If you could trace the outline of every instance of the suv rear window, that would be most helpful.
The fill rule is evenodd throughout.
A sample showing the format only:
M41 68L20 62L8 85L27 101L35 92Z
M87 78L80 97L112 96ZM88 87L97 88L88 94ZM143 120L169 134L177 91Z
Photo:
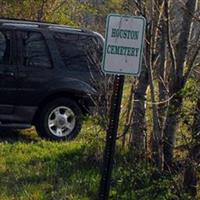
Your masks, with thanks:
M54 33L54 37L56 41L58 49L62 57L65 64L70 71L76 71L83 72L90 71L91 67L99 65L101 63L97 63L100 59L98 54L99 54L97 43L97 42L94 38L90 36L74 34L66 33Z

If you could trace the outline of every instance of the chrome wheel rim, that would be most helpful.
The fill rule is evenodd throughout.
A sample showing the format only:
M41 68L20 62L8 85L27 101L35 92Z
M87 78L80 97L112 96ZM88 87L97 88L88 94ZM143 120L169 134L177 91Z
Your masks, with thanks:
M48 127L51 133L55 136L59 137L63 137L68 135L72 132L75 127L76 120L75 115L75 114L69 107L63 106L59 106L61 107L56 107L56 108L52 110L48 118Z

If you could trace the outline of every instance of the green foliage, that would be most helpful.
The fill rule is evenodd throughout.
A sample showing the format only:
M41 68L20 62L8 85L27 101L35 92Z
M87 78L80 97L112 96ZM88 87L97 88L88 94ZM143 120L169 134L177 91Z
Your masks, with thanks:
M191 130L193 122L195 110L196 108L196 103L199 97L199 85L198 81L193 78L190 78L187 82L185 86L182 90L181 93L182 96L183 94L183 105L180 113L179 120L179 125L177 129L177 146L182 145L187 145L191 142L192 138ZM177 152L176 155L179 154L178 157L182 157L182 159L185 155L185 153L181 152Z
M182 93L183 97L188 99L189 97L190 101L194 101L197 100L200 91L199 89L199 85L198 81L193 78L190 78L187 82L184 88L182 89Z
M63 199L76 200L93 200L97 197L100 179L100 168L102 165L102 161L105 133L98 131L101 129L94 129L95 125L93 120L88 119L85 123L82 131L79 137L74 142L53 142L41 140L36 134L34 130L19 132L11 132L3 133L1 130L0 145L0 191L1 189L0 199L12 199L59 200ZM164 200L179 199L176 194L176 190L174 183L178 184L174 177L160 174L153 168L149 165L135 163L129 159L130 157L129 153L125 151L123 152L118 149L116 157L112 179L110 199L117 200L117 199L124 200ZM181 200L187 199L181 197Z
M111 199L116 200L129 200L127 199L136 200L164 200L179 199L184 200L183 195L179 194L176 194L175 184L176 184L174 177L168 176L160 173L152 167L142 163L132 163L130 166L130 163L125 161L122 165L116 167L114 173L113 183L111 195Z
M11 18L25 19L32 20L46 21L50 22L66 24L72 26L80 26L84 24L85 17L87 17L87 15L91 15L95 14L96 10L97 9L93 8L91 4L87 2L84 2L80 3L80 1L76 0L63 1L61 0L53 1L55 0L45 0L47 1L39 0L36 1L32 0L27 0L13 1L9 0L11 1L6 1L1 3L2 9L1 16Z

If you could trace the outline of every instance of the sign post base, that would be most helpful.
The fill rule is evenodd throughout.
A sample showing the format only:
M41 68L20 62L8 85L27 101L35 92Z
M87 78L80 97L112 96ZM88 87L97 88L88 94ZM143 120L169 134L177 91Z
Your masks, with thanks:
M102 177L100 185L99 198L99 200L107 200L109 196L110 183L112 170L113 166L113 157L114 159L116 141L118 126L120 111L122 97L124 81L124 76L122 75L116 75L115 78L114 83L114 87L113 92L111 105L110 116L109 126L107 131L107 135L106 144L104 155L104 161L103 166Z

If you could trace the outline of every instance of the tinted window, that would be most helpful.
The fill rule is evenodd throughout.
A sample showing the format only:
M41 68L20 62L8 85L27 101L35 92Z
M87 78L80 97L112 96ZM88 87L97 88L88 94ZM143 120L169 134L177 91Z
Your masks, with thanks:
M100 67L101 63L103 48L102 50L102 46L99 42L95 37L87 36L80 36L80 43L81 47L85 53L90 67L94 66L99 67Z
M96 45L94 40L92 37L88 36L72 34L62 33L55 33L55 39L59 50L65 64L69 70L74 71L80 71L84 72L89 71L90 67L94 65L95 64L94 59L94 55L96 52L97 45Z
M8 32L4 32L0 31L0 64L9 64L10 52L10 34Z
M46 67L51 67L51 63L50 56L47 45L41 33L33 32L23 33L24 54L23 52L24 65L27 66L32 66L39 67L37 66Z

